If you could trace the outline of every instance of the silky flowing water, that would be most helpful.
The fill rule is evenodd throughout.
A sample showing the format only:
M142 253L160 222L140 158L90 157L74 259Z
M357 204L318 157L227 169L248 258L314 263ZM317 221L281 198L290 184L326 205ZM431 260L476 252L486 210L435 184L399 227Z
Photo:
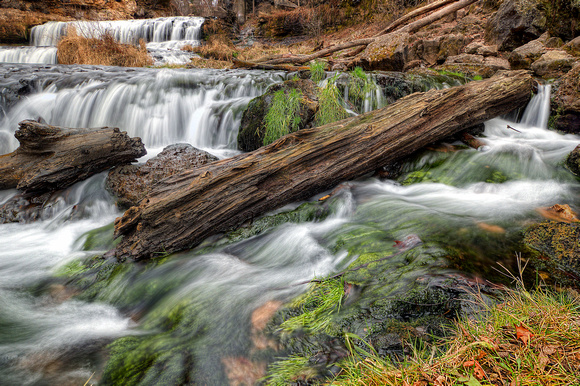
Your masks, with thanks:
M550 88L541 86L519 123L498 118L485 123L486 148L481 151L465 148L450 154L427 150L405 163L402 178L383 181L370 177L344 183L333 199L331 215L309 221L273 226L250 238L237 241L215 238L194 250L160 258L156 264L117 264L105 260L88 270L82 262L111 248L111 224L120 213L113 199L104 189L104 173L53 196L37 223L0 224L0 383L4 385L82 384L95 372L93 380L109 384L174 384L178 382L227 385L226 369L251 357L252 312L270 301L287 302L307 289L303 282L339 272L353 262L361 252L380 244L381 257L395 251L394 242L414 233L430 248L421 249L415 260L393 261L393 292L404 291L419 275L453 274L482 277L498 260L509 266L517 253L511 240L529 221L540 219L535 208L557 204L578 205L578 181L561 165L565 157L580 141L580 137L546 130ZM96 67L71 68L27 66L16 70L0 65L3 74L0 134L0 153L10 152L18 146L12 136L20 119L39 118L50 124L78 127L117 126L142 139L152 156L168 144L185 141L225 158L235 153L235 139L243 109L252 98L264 92L268 85L284 80L284 74L246 71L105 69ZM445 259L444 249L465 249L473 260L462 265ZM63 286L63 278L74 274L92 283L82 293L75 292L75 286ZM13 82L24 78L32 92L27 96L18 98ZM0 204L14 195L15 191L0 192ZM502 232L491 233L481 224L497 226ZM296 203L280 211L291 210L301 203ZM237 366L243 374L251 368ZM95 280L99 274L107 280Z

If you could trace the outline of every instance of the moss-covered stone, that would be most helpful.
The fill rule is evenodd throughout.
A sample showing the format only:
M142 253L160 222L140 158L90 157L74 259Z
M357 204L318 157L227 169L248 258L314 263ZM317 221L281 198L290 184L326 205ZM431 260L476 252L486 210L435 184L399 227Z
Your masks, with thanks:
M580 145L578 145L569 155L566 160L566 164L569 169L577 176L580 177Z
M292 79L279 84L272 85L262 96L255 98L251 101L243 114L238 135L238 149L245 151L252 151L257 149L263 145L265 134L265 119L276 93L281 90L287 94L292 90L299 90L302 94L302 101L298 114L300 121L296 130L292 130L289 126L288 132L294 131L312 126L314 115L318 108L318 100L316 86L311 80L305 79Z
M532 225L525 230L524 235L524 242L527 248L534 251L534 264L538 270L546 272L549 274L551 280L566 285L580 286L580 222L570 223L550 221L544 222Z

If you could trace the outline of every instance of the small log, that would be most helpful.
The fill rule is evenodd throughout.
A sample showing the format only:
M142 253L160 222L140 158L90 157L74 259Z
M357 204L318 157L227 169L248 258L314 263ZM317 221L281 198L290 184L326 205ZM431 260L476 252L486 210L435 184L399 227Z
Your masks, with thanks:
M245 68L250 69L269 70L292 71L307 70L310 68L305 66L281 65L275 65L259 63L255 63L249 62L233 59L234 68Z
M427 5L408 13L390 24L380 32L375 35L375 37L394 31L398 27L411 20L418 16L422 15L442 7L458 0L441 0Z
M117 165L130 162L146 154L146 150L140 138L131 138L124 132L120 132L119 128L76 129L57 127L39 123L35 121L25 120L20 123L15 135L20 143L20 147L12 153L0 156L0 189L8 189L15 188L27 192L43 192L63 189L72 185L77 182Z
M466 132L465 132L461 134L461 141L467 145L468 146L477 150L478 149L486 145L486 143L482 140Z
M327 56L335 52L341 51L350 48L360 46L365 46L371 43L376 39L372 38L365 38L332 46L321 50L309 55L287 57L283 58L275 59L264 63L267 64L285 64L289 63L296 64L303 64L315 59L322 57Z
M138 207L132 207L115 221L115 235L123 237L116 249L109 252L120 259L131 258L137 260L152 258L159 253L170 253L196 246L209 236L231 229L250 219L292 202L305 199L335 186L342 181L353 179L403 158L429 144L447 137L469 127L523 106L528 102L532 89L533 79L526 71L501 73L489 79L453 88L412 94L382 109L316 128L299 130L253 152L214 162L193 170L189 170L160 181Z
M479 0L459 0L425 17L407 25L396 31L401 32L414 33L423 27L428 25L458 10L470 5Z

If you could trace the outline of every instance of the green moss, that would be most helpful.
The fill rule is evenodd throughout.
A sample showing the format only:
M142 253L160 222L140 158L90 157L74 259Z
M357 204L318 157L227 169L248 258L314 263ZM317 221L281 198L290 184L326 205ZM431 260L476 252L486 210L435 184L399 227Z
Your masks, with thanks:
M77 242L82 242L82 246L84 251L95 250L105 250L112 249L120 240L115 240L113 235L114 231L114 222L104 226L87 232L81 236Z

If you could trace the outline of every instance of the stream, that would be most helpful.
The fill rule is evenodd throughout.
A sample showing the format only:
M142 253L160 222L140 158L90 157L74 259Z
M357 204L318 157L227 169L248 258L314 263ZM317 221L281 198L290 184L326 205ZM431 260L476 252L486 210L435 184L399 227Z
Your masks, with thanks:
M87 270L82 262L111 248L110 225L121 213L104 187L105 172L51 197L38 222L0 224L0 383L4 385L83 385L88 379L105 384L226 384L232 381L232 365L242 376L255 370L240 358L252 357L252 312L268 302L288 302L307 289L300 283L339 272L379 243L381 252L393 253L395 241L416 234L426 246L404 263L393 261L392 292L405 291L418 277L457 274L483 277L498 261L512 267L517 251L511 239L531 221L541 218L535 209L560 203L579 207L579 183L561 164L580 141L580 137L548 131L550 86L540 86L519 122L498 118L486 122L484 135L487 146L479 151L464 147L454 152L423 151L404 163L402 176L393 181L367 177L341 184L341 193L334 196L329 216L272 226L247 239L230 241L215 237L194 250L162 258L158 263L117 265L103 261ZM172 143L186 142L224 158L237 154L236 137L243 110L252 98L262 94L268 86L287 78L284 73L251 71L140 69L21 64L0 64L0 155L18 147L13 135L21 119L41 119L50 124L74 127L115 126L143 139L149 153L142 162ZM89 282L81 293L58 278L79 274L78 267ZM443 257L448 249L465 250L471 261L458 264ZM0 205L15 194L14 190L0 192ZM65 27L54 25L45 38ZM298 202L276 212L296 209ZM328 192L312 197L313 203ZM104 282L91 276L104 275ZM96 243L95 236L106 235ZM53 44L43 40L39 45Z

